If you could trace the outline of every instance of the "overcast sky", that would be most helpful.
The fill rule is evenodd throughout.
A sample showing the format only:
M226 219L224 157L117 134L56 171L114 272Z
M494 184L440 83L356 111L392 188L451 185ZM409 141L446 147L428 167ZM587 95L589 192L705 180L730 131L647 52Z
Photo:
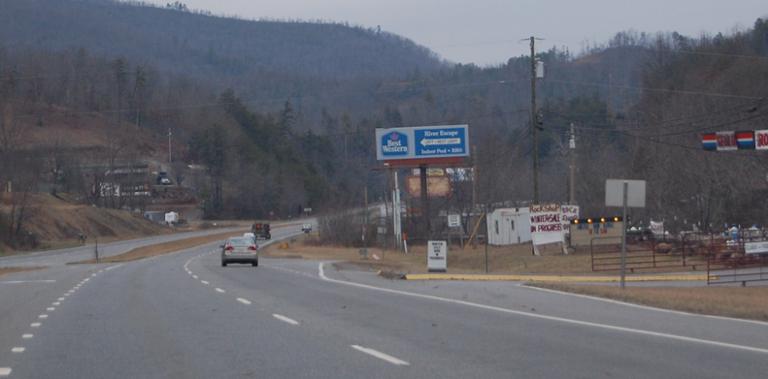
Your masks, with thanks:
M528 53L528 45L518 40L533 35L545 39L540 42L542 50L554 46L565 46L573 52L581 51L586 42L603 43L619 31L632 29L646 32L673 31L690 36L698 36L704 31L712 34L750 27L756 18L768 15L768 0L639 0L634 1L610 0L336 0L181 0L191 8L209 10L217 14L237 15L246 18L317 19L337 21L368 27L381 26L383 30L399 34L431 49L450 61L483 65L501 63L510 57ZM171 0L153 1L163 4Z

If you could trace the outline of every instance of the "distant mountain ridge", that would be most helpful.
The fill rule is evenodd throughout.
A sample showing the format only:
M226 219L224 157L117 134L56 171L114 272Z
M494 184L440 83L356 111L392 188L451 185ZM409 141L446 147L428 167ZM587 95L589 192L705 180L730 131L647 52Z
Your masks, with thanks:
M109 56L123 55L165 69L192 76L212 76L227 78L288 74L320 79L382 78L400 78L414 72L430 72L446 65L434 52L405 38L389 33L332 23L265 21L249 21L108 0L2 0L0 4L0 46L16 49L64 49L86 47L92 52Z

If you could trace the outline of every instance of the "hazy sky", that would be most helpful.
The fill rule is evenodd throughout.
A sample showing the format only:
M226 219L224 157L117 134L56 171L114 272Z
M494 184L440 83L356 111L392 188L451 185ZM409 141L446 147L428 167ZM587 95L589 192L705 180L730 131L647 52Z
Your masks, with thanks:
M633 1L585 0L375 0L181 0L191 8L209 10L217 14L239 15L246 18L319 19L346 22L367 27L381 26L383 30L402 35L430 48L448 60L464 63L472 62L480 65L501 63L510 57L528 53L528 45L518 40L533 35L546 39L540 43L543 50L552 46L565 46L578 53L587 42L605 42L617 32L630 29L649 32L676 31L684 35L697 36L703 32L729 32L736 28L750 27L756 18L768 15L768 0L637 0ZM171 0L154 1L163 4Z

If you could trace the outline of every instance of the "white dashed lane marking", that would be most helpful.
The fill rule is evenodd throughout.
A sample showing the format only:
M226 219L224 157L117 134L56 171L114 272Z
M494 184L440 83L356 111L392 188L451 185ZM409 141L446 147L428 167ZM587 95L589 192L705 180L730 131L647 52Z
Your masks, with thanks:
M202 280L201 279L201 283L205 285L208 285L209 283L208 281Z
M237 301L246 305L251 305L251 301L248 300L243 298L237 298Z
M5 376L9 376L12 371L12 369L8 367L0 367L0 376L4 377Z
M24 339L30 339L34 337L33 334L23 334L22 337Z
M226 291L220 288L216 288L215 290L220 293L225 293Z
M354 349L377 358L388 362L395 365L402 366L408 366L409 364L408 362L404 361L392 356L378 351L373 349L364 347L357 345L349 345Z
M0 281L0 284L22 284L41 283L54 283L57 281L55 280L14 280L10 281Z
M297 321L282 315L278 314L273 314L273 317L281 321L288 323L292 325L299 325L299 322Z
M25 351L25 348L23 347L14 347L10 350L14 353L21 353Z
M55 309L55 307L49 307L45 309L48 311L54 311Z
M37 328L41 326L41 323L37 322L33 323L32 324L31 322L30 327L35 328Z
M46 314L41 314L37 317L40 319L44 319L48 318L48 315Z

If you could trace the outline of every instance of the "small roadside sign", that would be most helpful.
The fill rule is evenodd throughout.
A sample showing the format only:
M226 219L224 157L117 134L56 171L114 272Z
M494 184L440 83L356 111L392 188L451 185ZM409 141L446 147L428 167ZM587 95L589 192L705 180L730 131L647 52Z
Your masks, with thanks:
M427 258L428 272L447 272L447 241L428 241Z
M452 228L456 228L461 226L461 222L460 215L458 214L450 214L447 216L448 220L448 227Z

